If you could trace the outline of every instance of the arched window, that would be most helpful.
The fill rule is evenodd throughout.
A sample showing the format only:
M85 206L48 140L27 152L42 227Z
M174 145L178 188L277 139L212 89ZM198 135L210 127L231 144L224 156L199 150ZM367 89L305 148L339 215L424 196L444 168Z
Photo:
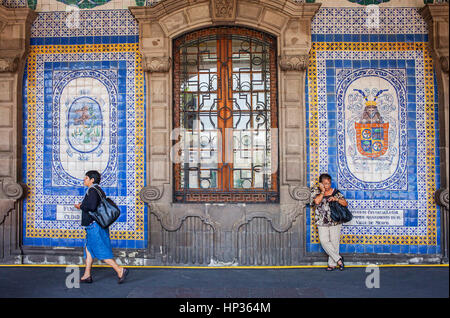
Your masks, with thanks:
M174 202L279 202L278 183L277 85L276 62L276 39L268 34L244 28L232 27L217 27L197 31L184 35L174 40L173 92L174 100L174 127L179 137L174 141L175 151L178 155L174 163Z

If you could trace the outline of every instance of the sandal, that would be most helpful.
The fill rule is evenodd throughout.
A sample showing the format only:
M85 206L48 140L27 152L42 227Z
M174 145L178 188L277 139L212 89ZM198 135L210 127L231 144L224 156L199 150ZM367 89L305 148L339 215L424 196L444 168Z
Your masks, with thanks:
M93 281L92 276L90 276L84 279L80 279L80 282L83 283L92 283Z
M329 266L324 270L328 271L332 271L337 267L333 267Z
M122 274L122 276L120 277L118 277L118 284L122 284L124 281L129 272L130 271L126 268L124 268Z
M342 272L345 268L345 266L344 261L342 255L341 257L338 261L337 263L339 263L340 260L341 264L341 265L338 264L340 272L341 270Z

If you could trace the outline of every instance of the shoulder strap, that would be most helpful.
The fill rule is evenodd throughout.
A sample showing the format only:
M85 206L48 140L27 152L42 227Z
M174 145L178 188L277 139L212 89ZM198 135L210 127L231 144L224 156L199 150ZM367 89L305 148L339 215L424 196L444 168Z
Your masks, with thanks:
M332 194L333 197L335 195L340 191L335 188Z
M94 188L97 192L100 198L101 200L103 196L102 194L96 186L92 186L92 188ZM106 196L103 197L106 198Z

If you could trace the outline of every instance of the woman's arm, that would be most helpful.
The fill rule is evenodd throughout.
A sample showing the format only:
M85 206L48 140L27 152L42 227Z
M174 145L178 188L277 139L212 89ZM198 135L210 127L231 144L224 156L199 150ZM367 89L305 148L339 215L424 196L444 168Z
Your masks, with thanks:
M310 202L311 206L315 206L320 205L324 197L325 189L323 185L324 184L319 183L317 186L313 186L311 189L310 196Z
M322 192L318 194L314 199L314 203L317 205L318 205L322 202L324 194L324 192Z
M340 192L339 192L334 196L329 198L328 200L329 202L334 201L336 201L341 205L345 207L348 206L348 202L346 200Z
M344 199L346 198L339 198L341 199L337 199L337 202L341 205L345 207L349 205L348 204L346 200Z

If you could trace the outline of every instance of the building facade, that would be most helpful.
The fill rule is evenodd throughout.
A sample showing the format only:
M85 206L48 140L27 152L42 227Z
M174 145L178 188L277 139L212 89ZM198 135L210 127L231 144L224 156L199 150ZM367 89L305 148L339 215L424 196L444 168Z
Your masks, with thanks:
M82 182L85 172L94 169L102 173L101 187L121 208L121 217L109 228L114 251L122 263L133 265L227 265L282 266L325 262L310 204L310 188L316 185L321 172L333 176L332 186L342 191L355 218L341 229L341 252L349 262L448 262L448 3L444 1L401 0L370 1L356 0L305 1L293 0L163 0L159 1L131 0L3 0L0 4L0 240L0 263L83 263L84 228L80 225L81 214L73 206L86 194Z

